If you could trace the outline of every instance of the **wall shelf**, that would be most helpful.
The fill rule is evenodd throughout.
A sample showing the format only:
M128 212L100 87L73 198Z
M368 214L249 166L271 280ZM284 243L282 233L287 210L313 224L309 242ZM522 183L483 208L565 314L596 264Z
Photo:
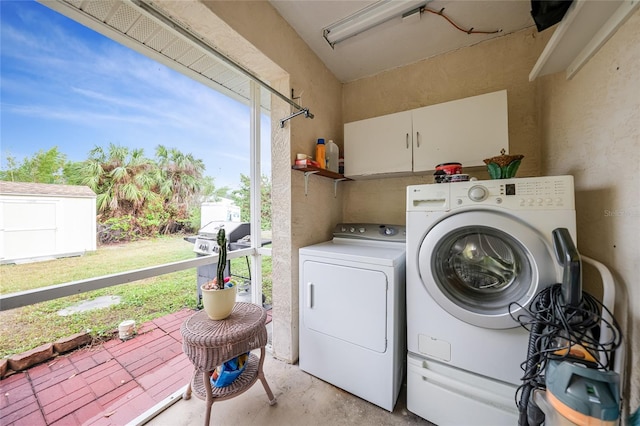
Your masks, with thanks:
M346 181L351 179L345 177L344 175L327 170L311 166L299 166L293 165L291 169L304 172L305 188L305 197L308 193L308 179L310 175L315 174L332 179L334 184L334 198L337 194L337 183L341 181Z
M538 77L566 70L567 79L571 79L617 30L640 6L640 0L610 0L606 1L582 0L574 0L561 22L559 23L549 41L529 75L529 82Z

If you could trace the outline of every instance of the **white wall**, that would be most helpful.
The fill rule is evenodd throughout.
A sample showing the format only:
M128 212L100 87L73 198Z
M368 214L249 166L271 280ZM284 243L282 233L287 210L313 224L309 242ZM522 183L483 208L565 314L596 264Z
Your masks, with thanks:
M634 14L572 80L567 81L563 73L542 78L540 84L543 174L571 174L575 176L578 237L578 248L581 253L602 262L611 269L619 285L617 301L617 318L629 321L625 331L630 376L628 396L632 412L640 407L640 252L638 248L640 233L640 11ZM596 275L595 271L586 269L584 279L588 281ZM629 316L622 315L629 308Z

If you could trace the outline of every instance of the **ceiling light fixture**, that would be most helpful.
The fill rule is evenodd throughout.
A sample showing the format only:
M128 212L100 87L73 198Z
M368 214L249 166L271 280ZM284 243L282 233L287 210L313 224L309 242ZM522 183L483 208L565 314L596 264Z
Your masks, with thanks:
M336 44L394 18L402 16L409 12L418 13L430 0L381 0L361 10L322 29L322 34L325 39L333 49Z

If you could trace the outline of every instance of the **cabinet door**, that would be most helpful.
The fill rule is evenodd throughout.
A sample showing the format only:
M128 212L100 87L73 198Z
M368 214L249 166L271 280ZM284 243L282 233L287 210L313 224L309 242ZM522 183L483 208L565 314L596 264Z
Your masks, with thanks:
M345 124L344 129L344 147L345 175L350 177L377 174L404 172L412 172L412 119L410 111L401 112Z
M434 170L436 165L449 162L458 162L467 167L484 165L483 159L497 155L503 147L508 153L508 119L506 90L462 99L413 110L413 139L414 143L413 154L414 172Z

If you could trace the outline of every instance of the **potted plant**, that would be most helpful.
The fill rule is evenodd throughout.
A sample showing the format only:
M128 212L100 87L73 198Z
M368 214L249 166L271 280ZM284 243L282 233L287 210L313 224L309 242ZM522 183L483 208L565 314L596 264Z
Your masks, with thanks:
M236 298L236 288L233 281L224 277L224 273L227 259L227 241L225 231L223 227L218 230L217 241L219 252L216 277L212 280L206 283L201 286L203 307L209 318L213 320L221 320L227 318L231 313L235 304Z

